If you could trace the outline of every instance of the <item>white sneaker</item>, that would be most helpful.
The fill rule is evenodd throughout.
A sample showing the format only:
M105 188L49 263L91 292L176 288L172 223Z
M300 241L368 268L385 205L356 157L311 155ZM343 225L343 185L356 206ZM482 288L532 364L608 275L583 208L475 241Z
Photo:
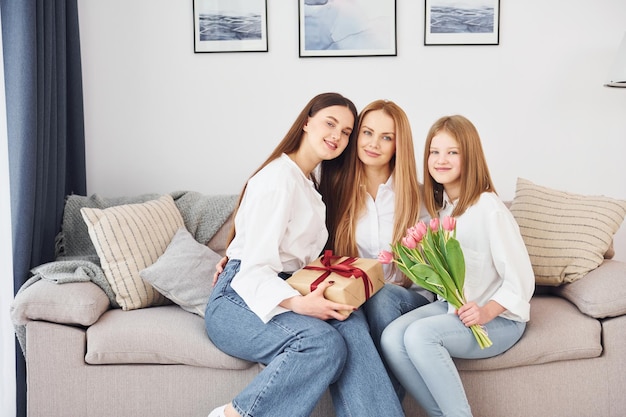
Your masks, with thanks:
M209 417L225 417L225 413L224 413L226 406L227 405L223 405L214 409L208 416Z

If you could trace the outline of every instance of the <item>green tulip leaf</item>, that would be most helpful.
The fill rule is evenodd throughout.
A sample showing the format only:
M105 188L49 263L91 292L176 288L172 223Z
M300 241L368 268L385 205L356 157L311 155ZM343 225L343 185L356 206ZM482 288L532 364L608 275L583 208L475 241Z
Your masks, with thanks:
M465 267L464 256L459 242L455 239L452 238L447 241L445 248L445 256L448 265L448 269L457 289L461 289L464 287L465 271Z
M424 264L416 264L412 267L411 267L408 274L406 274L414 283L432 292L445 298L447 293L445 287L442 285L440 276L430 265Z

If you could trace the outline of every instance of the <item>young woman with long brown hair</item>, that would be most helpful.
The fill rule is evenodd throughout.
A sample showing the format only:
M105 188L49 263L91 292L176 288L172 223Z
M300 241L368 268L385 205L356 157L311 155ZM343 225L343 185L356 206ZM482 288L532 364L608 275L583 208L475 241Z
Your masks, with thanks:
M319 256L327 242L328 234L325 224L326 207L318 191L313 173L318 166L321 171L320 186L335 178L333 171L344 168L340 156L350 141L357 116L356 108L351 101L336 93L326 93L314 97L302 110L285 137L266 161L246 183L236 210L234 236L227 249L228 262L219 276L206 309L205 319L207 334L217 347L230 355L265 365L264 369L228 404L211 411L210 417L309 416L323 393L329 388L337 416L379 417L384 416L400 417L404 415L379 355L371 339L363 311L356 311L347 318L338 312L353 307L324 299L324 290L332 283L324 283L304 297L283 280Z

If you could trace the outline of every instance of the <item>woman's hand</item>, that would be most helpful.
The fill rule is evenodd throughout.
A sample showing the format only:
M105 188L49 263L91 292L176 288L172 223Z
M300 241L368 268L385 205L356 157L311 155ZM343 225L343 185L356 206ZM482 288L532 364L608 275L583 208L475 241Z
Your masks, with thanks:
M224 257L220 259L220 260L216 265L216 272L214 273L213 280L213 286L215 286L219 276L223 270L225 266L228 261L228 257Z
M349 317L338 311L345 310L354 311L358 309L350 305L337 303L329 300L324 297L324 291L330 286L334 284L334 281L324 281L312 292L304 296L297 296L286 299L279 305L296 313L318 318L322 320L335 319L342 321Z
M496 302L491 300L484 306L480 306L474 302L469 302L460 307L457 311L457 314L466 327L469 327L473 325L482 325L486 324L505 311L506 309Z

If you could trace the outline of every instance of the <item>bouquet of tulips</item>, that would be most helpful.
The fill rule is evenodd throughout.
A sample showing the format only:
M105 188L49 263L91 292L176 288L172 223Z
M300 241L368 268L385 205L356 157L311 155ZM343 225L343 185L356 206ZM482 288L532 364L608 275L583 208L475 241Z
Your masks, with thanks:
M421 221L407 230L407 234L400 241L392 245L392 252L381 251L377 259L382 263L387 264L394 262L403 273L418 285L440 296L457 309L466 303L463 291L465 276L465 262L461 247L456 237L456 221L455 217L445 216L441 223L438 218L431 219L429 225ZM470 328L482 350L492 345L485 328L480 325L472 325Z

